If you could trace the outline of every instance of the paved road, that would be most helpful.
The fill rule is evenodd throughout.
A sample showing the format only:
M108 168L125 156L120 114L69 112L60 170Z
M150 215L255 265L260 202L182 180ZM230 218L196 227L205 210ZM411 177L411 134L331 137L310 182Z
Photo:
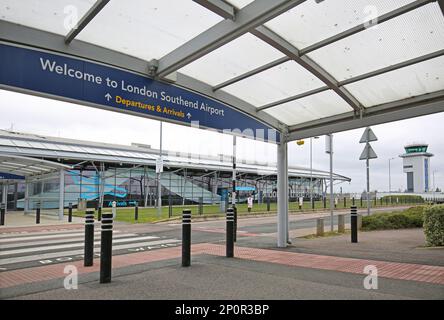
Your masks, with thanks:
M55 228L46 232L38 231L7 234L0 234L0 272L11 270L79 260L83 260L84 240L84 228L80 226L76 229L64 229L59 231ZM131 225L120 223L115 223L113 254L116 255L134 252L146 251L181 245L181 223L169 224L143 224ZM254 237L262 235L272 234L276 233L276 216L257 218L239 219L238 228L238 237L240 241L244 238ZM192 243L211 242L215 243L225 241L225 220L218 220L192 223ZM291 215L290 220L290 230L310 228L316 226L316 216L329 216L329 212ZM100 238L99 225L96 225L95 242L95 256L99 256L100 246ZM329 217L325 221L326 231L329 226ZM337 223L337 217L335 216L334 222ZM349 220L348 215L345 222Z

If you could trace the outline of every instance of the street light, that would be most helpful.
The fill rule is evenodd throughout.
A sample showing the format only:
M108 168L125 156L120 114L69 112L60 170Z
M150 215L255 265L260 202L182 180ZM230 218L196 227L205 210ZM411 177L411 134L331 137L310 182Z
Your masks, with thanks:
M391 195L391 170L390 161L396 159L393 157L391 158L389 158L389 192Z
M313 203L313 195L312 178L312 158L312 139L319 139L319 137L317 136L313 137L310 137L310 182L309 186L310 192L310 204L312 207Z

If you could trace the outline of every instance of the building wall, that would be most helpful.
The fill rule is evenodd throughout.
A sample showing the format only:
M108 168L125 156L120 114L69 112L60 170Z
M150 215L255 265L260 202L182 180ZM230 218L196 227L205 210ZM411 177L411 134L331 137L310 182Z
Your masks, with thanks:
M430 182L430 158L420 155L416 156L412 156L403 158L403 173L413 172L413 185L414 189L408 191L413 192L425 192L429 191L431 187ZM426 171L425 161L428 161L427 172ZM428 180L428 188L426 188L426 175ZM406 176L406 190L407 188L407 174Z

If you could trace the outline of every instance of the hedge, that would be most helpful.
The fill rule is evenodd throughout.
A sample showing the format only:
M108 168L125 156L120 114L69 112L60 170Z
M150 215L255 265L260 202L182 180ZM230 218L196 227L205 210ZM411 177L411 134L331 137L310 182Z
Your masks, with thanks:
M432 246L444 246L444 205L435 205L431 206L424 210L424 231L426 239L427 245Z
M414 195L394 195L392 196L383 196L382 199L384 203L386 200L386 198L389 203L396 203L396 202L398 198L399 203L424 203L424 199L420 196Z
M421 228L423 225L423 214L424 206L420 206L416 207L413 207L400 212L383 213L379 213L368 216L362 216L362 230L366 231L373 230L397 229L412 228Z

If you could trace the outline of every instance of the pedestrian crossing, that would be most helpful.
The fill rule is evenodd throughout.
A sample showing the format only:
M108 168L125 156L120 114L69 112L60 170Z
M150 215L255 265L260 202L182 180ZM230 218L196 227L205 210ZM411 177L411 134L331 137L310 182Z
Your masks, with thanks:
M0 240L0 272L10 270L38 266L83 259L84 247L84 233L82 229L70 230L47 232L34 232L21 234L1 235ZM175 238L169 238L157 235L149 234L139 234L114 230L113 233L113 255L152 250L180 245L181 241ZM101 234L99 231L94 233L94 253L95 257L100 257L100 238Z

